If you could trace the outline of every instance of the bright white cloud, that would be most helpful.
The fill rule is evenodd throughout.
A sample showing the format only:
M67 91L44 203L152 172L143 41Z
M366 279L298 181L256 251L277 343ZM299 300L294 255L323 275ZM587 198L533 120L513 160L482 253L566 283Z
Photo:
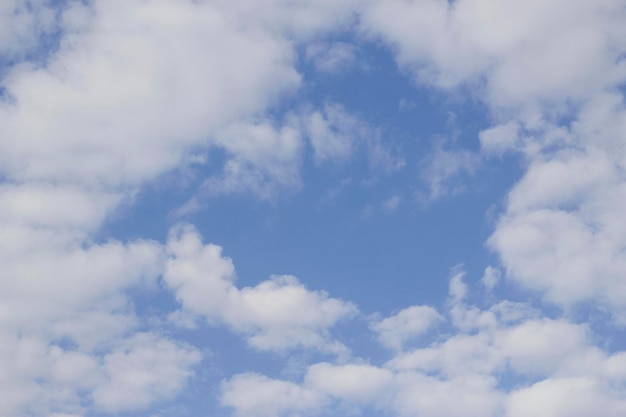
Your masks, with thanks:
M389 388L393 377L390 371L373 366L364 364L333 365L328 363L319 363L313 365L308 368L305 378L305 384L318 392L344 400L355 401L359 403L375 403L380 394Z
M596 300L620 316L624 308L623 297L625 289L622 278L626 268L626 259L622 253L626 239L626 227L621 214L626 206L626 178L623 174L625 148L619 141L626 127L626 114L622 100L611 94L605 94L588 103L577 120L566 133L565 139L570 145L559 150L531 156L531 163L526 173L509 194L505 212L488 244L499 253L510 277L528 287L542 292L550 300L565 306L588 300Z
M519 144L519 131L520 127L517 122L510 121L510 122L492 127L483 131L479 135L482 152L489 155L501 155L508 151L518 150Z
M345 160L351 156L355 148L360 142L365 143L372 134L369 127L362 121L346 112L346 111L341 105L332 103L326 103L322 112L318 111L313 112L305 117L303 122L314 152L314 159L319 163L331 160Z
M518 390L511 395L508 404L507 417L528 417L539 414L548 417L584 417L594 415L598 412L598 407L602 408L602 414L610 417L623 415L626 410L626 400L617 390L594 378L577 377L579 378L556 378L542 381L528 388Z
M442 316L433 308L428 306L413 306L404 309L393 315L371 325L371 329L377 333L380 341L385 345L393 349L402 349L404 343L424 333L432 326L441 320Z
M612 84L625 76L625 67L620 55L626 45L624 41L624 21L626 15L619 0L587 0L519 1L461 0L453 2L442 0L385 0L369 2L362 15L361 30L376 38L381 38L395 47L399 64L411 70L418 81L446 88L455 87L462 83L486 84L488 99L495 103L515 106L545 100L583 99L604 86Z
M62 347L44 338L33 335L15 337L9 334L3 334L2 363L3 372L0 378L0 385L3 393L0 399L0 414L5 415L48 415L55 412L84 414L90 408L106 411L122 412L142 408L154 402L170 398L179 392L192 374L190 367L199 361L200 355L196 349L167 339L157 335L144 333L127 338L109 340L113 345L99 344L100 352Z
M309 413L323 405L323 397L317 392L300 386L291 382L274 380L258 374L240 374L223 383L222 388L221 405L234 408L236 416L247 417L253 417L296 416L302 413Z
M310 415L336 412L349 404L357 410L369 407L401 416L458 417L469 415L522 417L540 414L558 417L592 415L592 407L604 409L611 416L623 411L626 397L620 389L626 378L624 352L608 354L596 346L586 326L559 319L538 318L527 305L516 306L510 301L493 305L487 310L465 305L452 288L448 314L453 318L455 309L466 310L468 316L479 320L470 328L457 327L451 335L431 337L429 345L398 353L382 366L359 363L359 358L353 358L354 363L344 364L317 363L309 366L299 383L283 381L255 375L255 380L271 386L285 387L271 397L281 406L279 415ZM232 383L249 377L243 374L225 382L223 395L229 399L224 404L247 416L265 415L254 411L243 399L256 395L257 386ZM314 404L304 402L290 403L289 399L304 393L318 401ZM511 316L501 312L513 309L527 313ZM460 279L457 272L451 281L451 287L458 287ZM492 320L484 321L483 316L490 316ZM509 380L512 376L517 378L513 384Z
M52 180L90 185L125 186L134 185L174 168L191 147L208 145L207 140L215 130L244 116L260 112L277 96L298 86L299 76L293 68L293 52L290 44L259 28L251 27L245 31L230 23L231 17L208 3L172 2L107 1L95 3L87 28L63 37L60 49L51 59L46 68L22 68L11 71L4 81L5 93L12 99L0 107L2 161L4 173L17 180ZM256 71L241 71L253 65ZM72 3L72 7L87 7Z
M106 375L103 383L98 385L93 394L94 403L96 407L108 412L117 412L144 408L156 401L170 399L182 389L191 374L189 368L200 360L200 355L198 351L149 334L136 334L132 339L128 340L119 348L108 354L103 359L103 369Z
M261 350L281 350L300 347L312 347L341 354L346 348L329 337L329 329L339 321L355 315L358 309L351 303L330 297L325 292L308 290L293 276L276 276L253 287L237 288L235 284L235 271L231 260L222 256L220 247L213 245L205 245L197 231L190 227L184 226L173 232L168 243L169 258L163 277L166 284L173 290L184 309L204 317L210 322L223 323L247 337L250 344Z

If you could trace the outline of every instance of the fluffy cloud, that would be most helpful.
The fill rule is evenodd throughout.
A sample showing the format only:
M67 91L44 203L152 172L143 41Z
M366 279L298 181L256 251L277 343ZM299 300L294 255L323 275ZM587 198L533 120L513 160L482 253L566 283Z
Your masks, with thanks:
M67 33L62 39L60 48L46 68L24 67L12 70L3 81L6 96L11 98L0 107L2 160L4 173L17 181L39 180L60 181L91 186L132 186L174 168L192 147L205 145L206 138L217 129L243 116L262 111L276 96L297 86L300 78L292 67L293 51L289 43L257 27L244 30L231 22L231 17L208 3L113 1L96 3L82 18L88 22L85 28ZM88 7L73 2L66 13L79 13L73 9ZM240 71L253 65L256 71Z
M377 333L380 341L385 345L394 349L401 349L405 342L422 334L443 318L434 308L427 306L412 306L402 310L393 316L384 319L378 322L372 323L371 329Z
M625 68L620 55L625 48L624 25L625 13L619 0L543 1L539 0L494 2L489 0L463 0L452 2L441 0L387 0L369 2L362 15L362 30L372 36L389 42L396 51L399 64L411 70L418 81L446 88L455 87L464 83L484 83L487 88L486 96L495 103L518 106L530 102L575 99L584 99L603 86L611 84L624 77Z
M302 413L309 413L323 405L323 398L319 393L290 382L274 380L258 374L240 374L223 383L222 390L221 405L234 408L237 416L246 417L296 416Z
M323 111L315 111L310 114L305 116L303 122L311 144L314 154L314 160L318 163L330 160L344 160L351 156L355 147L360 143L364 143L372 134L366 123L351 115L340 105L332 103L327 103L324 107Z
M235 271L231 260L222 256L222 249L215 245L205 245L197 231L188 226L182 226L173 232L168 243L169 259L166 264L163 279L176 295L185 310L204 317L210 322L223 323L247 337L250 344L261 350L281 350L298 347L313 347L341 354L346 348L329 338L328 330L339 321L354 315L358 311L352 303L329 297L325 292L308 290L293 276L276 276L253 287L237 288L235 284Z
M545 151L531 155L531 163L526 173L509 194L505 212L488 243L501 257L509 276L529 288L540 291L550 300L566 306L589 300L596 300L619 316L624 308L623 298L624 290L623 276L626 266L623 248L626 243L626 230L621 214L626 206L626 178L623 174L626 158L623 144L619 142L626 127L626 112L621 98L613 94L602 94L584 106L578 120L562 135L568 144L550 152ZM545 132L536 133L540 141Z
M154 402L170 398L179 392L192 374L190 367L199 361L200 355L195 349L153 334L144 333L128 338L117 339L113 346L100 345L99 352L64 347L39 336L30 334L17 337L10 334L3 334L2 358L1 362L3 371L0 380L3 394L0 398L0 414L5 415L25 416L32 415L48 415L55 412L84 414L90 409L120 412L142 408Z
M200 355L198 351L149 334L137 334L117 349L103 357L102 364L106 377L104 383L97 386L92 395L96 407L108 412L116 412L144 408L154 402L160 400L169 399L179 392L191 375L189 368L200 360Z
M602 403L602 414L608 416L620 416L626 411L626 402L619 391L596 379L580 377L578 378L556 378L540 382L528 388L518 390L512 394L509 400L507 417L525 417L535 415L539 413L547 417L584 417L597 414L598 405Z
M451 281L451 296L447 315L456 329L449 335L433 337L428 345L397 353L389 362L378 366L363 363L357 357L349 364L318 363L309 366L299 382L283 381L255 375L254 380L285 389L273 390L272 397L281 406L280 415L311 415L340 410L348 404L357 408L371 407L398 415L416 415L432 417L458 417L467 415L523 417L539 413L556 417L593 415L592 408L601 405L608 415L619 415L626 405L626 397L621 389L626 377L623 352L608 353L597 347L586 326L561 319L538 318L528 306L516 306L509 301L496 304L485 310L466 305L457 290L462 280L458 270ZM223 403L246 416L262 416L247 401L260 387L250 384L239 384L240 379L248 380L249 375L241 375L224 382ZM465 329L454 324L454 309L464 310L469 320L474 318L474 325ZM304 392L311 398L317 398L316 404L289 401ZM506 314L513 310L518 314Z
M308 368L305 378L305 385L320 393L333 396L343 400L354 401L362 403L376 402L377 397L388 388L392 381L393 376L390 371L373 366L364 364L356 364L334 365L327 363L317 363Z

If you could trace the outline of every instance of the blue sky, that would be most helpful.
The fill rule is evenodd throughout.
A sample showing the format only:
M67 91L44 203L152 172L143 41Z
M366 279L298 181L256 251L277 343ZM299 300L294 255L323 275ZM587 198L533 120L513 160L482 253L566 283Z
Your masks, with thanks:
M626 411L626 348L622 334L626 316L626 108L624 104L626 7L622 0L344 0L340 1L242 0L96 0L86 1L6 0L0 7L0 334L0 417L190 416L303 417L338 415L436 417L553 417L622 416Z

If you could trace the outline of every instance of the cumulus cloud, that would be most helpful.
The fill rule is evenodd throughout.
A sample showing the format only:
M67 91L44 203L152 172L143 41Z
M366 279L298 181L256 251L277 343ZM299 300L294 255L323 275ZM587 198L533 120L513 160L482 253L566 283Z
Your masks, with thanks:
M605 94L590 102L584 107L579 118L567 131L566 139L571 145L533 158L528 170L509 194L505 211L488 243L501 257L509 277L529 288L540 291L550 300L567 307L588 300L596 300L620 316L624 308L622 298L624 287L622 278L626 265L622 250L626 237L624 226L620 215L625 205L624 146L616 139L623 134L626 118L622 99L612 94Z
M356 315L357 309L352 303L330 297L324 291L310 291L293 276L276 276L253 287L237 288L235 284L235 270L231 260L222 256L222 249L215 245L205 245L197 231L187 225L173 231L168 244L169 257L163 276L164 281L174 292L185 310L202 316L210 322L225 324L246 337L251 345L262 350L282 350L300 347L316 348L336 353L344 353L345 347L329 337L329 329L341 320Z
M317 363L308 368L305 378L305 384L318 392L336 397L343 400L356 401L362 403L375 402L380 393L388 388L392 381L392 373L388 370L365 364L355 364L335 365L327 363Z
M5 95L11 98L0 107L2 137L21 139L1 142L4 173L18 181L52 180L89 185L125 186L134 185L174 168L190 147L206 145L205 140L214 130L243 116L261 112L274 97L297 86L300 77L292 67L293 52L290 44L258 28L251 28L246 32L229 23L229 16L207 3L177 2L96 2L87 29L63 37L59 49L46 68L28 67L12 70L4 80ZM240 71L253 64L256 71ZM89 7L72 2L71 8ZM36 140L44 134L46 141Z
M200 360L200 353L196 350L150 334L137 334L122 344L119 348L108 354L102 359L105 376L104 382L98 385L92 394L95 406L107 412L116 412L144 408L154 402L170 399L182 389L191 374L190 367Z
M264 384L290 387L273 393L276 404L282 404L280 415L322 414L348 403L360 410L369 407L397 415L416 415L434 417L459 417L468 415L520 417L540 413L552 416L587 416L593 414L591 408L601 406L610 415L618 415L626 405L626 397L620 389L626 377L623 352L608 353L596 346L587 326L562 319L539 318L529 306L503 301L484 309L468 305L455 293L463 278L457 270L451 281L451 294L447 312L443 311L456 330L445 337L434 336L423 346L396 353L388 362L378 365L367 364L355 357L350 364L332 364L324 362L310 365L299 382L262 377ZM224 382L222 395L229 400L224 404L245 415L256 416L246 399L255 393L256 386L235 384L243 375ZM303 392L318 400L314 405L301 402L285 408L291 398ZM455 309L464 310L467 320L473 320L473 326L455 324ZM513 316L502 312L517 310ZM568 401L572 394L577 399ZM397 319L397 314L387 319Z
M619 0L597 1L586 0L568 1L515 1L496 2L485 0L463 0L452 2L440 0L393 0L370 2L363 11L361 28L365 33L390 43L395 49L398 63L412 72L418 81L444 88L451 88L467 83L485 85L487 99L499 105L524 106L530 102L575 99L585 99L604 86L609 85L624 77L625 68L620 53L624 48L624 11Z
M317 392L287 381L274 380L259 374L239 374L222 384L221 404L234 409L237 416L248 417L294 416L303 413L309 413L323 405L323 397Z
M511 396L508 403L508 417L523 417L535 415L539 413L546 416L555 417L563 417L567 416L582 417L593 415L597 412L598 405L602 403L602 414L608 416L619 416L626 411L626 403L619 393L605 383L594 378L577 377L579 378L557 378L539 382L530 387L515 391Z
M191 368L201 357L196 349L151 333L138 334L128 338L116 339L112 346L99 345L100 352L83 349L71 349L51 342L47 338L31 333L17 337L10 334L3 334L2 361L3 371L0 381L3 393L0 403L0 412L4 415L48 415L55 412L84 414L89 408L109 412L121 412L139 409L155 402L171 398L183 388L192 374Z
M428 330L428 329L443 318L434 308L427 306L413 306L404 309L393 315L371 325L371 329L377 333L380 341L385 345L394 349L401 349L405 342L420 335Z

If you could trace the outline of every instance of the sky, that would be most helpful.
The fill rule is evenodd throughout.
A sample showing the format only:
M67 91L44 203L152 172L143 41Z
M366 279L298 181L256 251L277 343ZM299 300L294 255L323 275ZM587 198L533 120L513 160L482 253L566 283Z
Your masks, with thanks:
M622 0L1 0L0 9L0 417L323 417L339 415L373 417L622 417L626 413L626 7Z

